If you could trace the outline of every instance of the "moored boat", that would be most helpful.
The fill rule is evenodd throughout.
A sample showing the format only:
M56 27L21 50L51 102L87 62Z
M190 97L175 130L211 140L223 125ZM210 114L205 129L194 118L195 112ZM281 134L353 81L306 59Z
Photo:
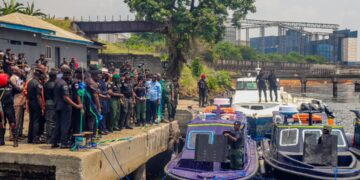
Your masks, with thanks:
M322 123L313 122L311 117L314 112L310 111L309 114L309 124L303 124L293 123L292 116L298 112L292 112L294 113L287 112L287 114L283 115L284 121L278 121L273 125L271 137L266 138L261 141L261 150L262 157L265 161L267 168L276 179L329 179L342 179L351 180L360 179L360 161L349 151L349 144L346 138L345 132L343 126L329 126Z
M236 112L236 120L242 122L244 127L243 134L242 148L243 154L243 165L241 169L230 169L230 162L223 157L229 149L227 143L223 144L224 143L221 139L225 138L223 134L232 130L234 125L234 121L226 119L221 114L220 108L218 108L218 112L214 115L214 113L207 113L200 116L189 122L186 136L185 145L182 152L178 154L175 158L168 163L164 169L166 174L170 177L176 179L189 179L193 180L214 179L249 179L255 175L259 166L256 146L256 142L248 138L246 128L247 128L245 116L242 113ZM201 135L208 140L204 147L209 149L202 151L199 144L202 143L198 139ZM208 158L210 157L215 159L211 159L205 160L200 158L202 157ZM205 155L201 157L199 154Z

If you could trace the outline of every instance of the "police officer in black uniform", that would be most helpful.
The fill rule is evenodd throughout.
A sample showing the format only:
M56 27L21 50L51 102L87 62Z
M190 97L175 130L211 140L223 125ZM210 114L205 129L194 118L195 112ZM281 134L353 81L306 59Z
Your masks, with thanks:
M71 93L70 86L69 88L71 77L71 69L68 68L64 66L61 70L63 74L62 78L57 79L54 92L55 94L56 120L56 125L52 139L53 140L52 144L52 148L59 147L58 143L60 142L61 145L60 148L69 148L68 139L69 141L69 132L71 124L71 116L72 106L81 109L83 105L75 103L71 98L72 94Z
M44 86L45 105L46 109L45 116L46 121L45 124L45 134L47 143L51 143L51 137L55 128L56 124L56 119L55 121L56 116L55 103L55 93L54 95L55 84L57 77L57 71L55 70L51 70L49 74L49 81L46 82Z
M73 102L77 102L77 104L83 104L82 100L85 100L85 98L81 98L78 93L78 92L80 89L80 83L83 83L83 77L86 72L84 68L80 67L79 68L75 70L75 77L72 82L71 86L71 90L72 98ZM73 107L72 110L72 121L71 130L72 134L79 134L82 129L80 131L80 120L82 111L79 109L75 107ZM82 123L83 125L85 121L85 117L83 115L82 119Z
M19 88L14 84L10 81L9 81L7 86L3 88L0 89L0 95L2 95L1 101L1 105L3 109L4 117L3 122L4 120L3 127L0 127L1 129L1 140L0 145L4 145L4 136L6 129L5 130L6 124L6 119L8 120L13 138L13 142L14 142L13 146L16 147L18 146L18 139L16 125L15 113L14 104L14 93L20 93L21 89ZM0 126L2 126L2 122L0 122Z
M120 129L126 128L127 129L133 129L129 124L131 112L130 113L132 106L132 99L134 94L132 85L130 82L130 76L129 72L125 72L124 74L125 78L121 83L121 92L124 96L123 101L121 108L122 112L121 120Z
M36 68L34 74L33 72L33 77L30 81L27 86L27 95L29 103L29 113L30 117L29 126L28 139L28 143L40 143L40 138L39 140L40 132L40 119L42 114L44 113L45 107L43 103L42 96L43 86L41 82L45 78L45 74L44 67L41 65Z
M94 117L94 114L90 111L90 107L92 103L93 105L91 108L94 113L99 117L101 113L101 106L99 98L99 94L100 90L98 84L96 83L100 80L101 76L101 71L96 69L91 69L90 72L91 76L87 76L86 80L85 78L86 88L87 91L90 95L91 100L87 98L87 103L86 101L85 107L86 113L85 111L86 121L85 130L88 131L93 132L95 133L97 129L96 128L96 117Z

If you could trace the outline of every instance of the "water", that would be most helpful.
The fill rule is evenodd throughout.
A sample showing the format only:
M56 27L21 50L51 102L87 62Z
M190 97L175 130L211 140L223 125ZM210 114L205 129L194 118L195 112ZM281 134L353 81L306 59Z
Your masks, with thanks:
M360 109L360 93L354 91L354 84L338 84L338 97L333 99L332 90L332 84L330 83L328 84L324 84L307 87L307 91L306 96L309 97L319 99L326 103L330 107L328 108L335 113L337 125L343 125L347 133L353 133L354 130L353 123L355 116L350 110L356 109ZM296 96L300 96L300 87L286 87L285 85L284 90Z

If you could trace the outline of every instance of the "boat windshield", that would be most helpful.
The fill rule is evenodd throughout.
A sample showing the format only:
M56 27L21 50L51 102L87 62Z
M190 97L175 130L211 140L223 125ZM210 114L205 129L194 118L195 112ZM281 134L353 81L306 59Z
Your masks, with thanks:
M196 136L200 134L208 135L209 137L209 144L213 144L214 138L214 132L212 131L190 131L188 135L187 144L187 149L189 149L194 150L196 145Z
M299 137L298 139L299 130L297 129L283 129L282 131L281 129L280 136L280 146L294 146L298 144L298 141Z
M337 146L340 147L346 147L346 144L345 139L343 135L342 131L341 131L337 129L333 129L331 132L332 135L336 135L338 140L337 141Z
M257 86L256 82L252 81L238 81L237 84L237 90L257 90Z
M338 130L339 129L335 129L331 131L332 136L333 135L336 135L338 140L337 141L338 144L336 145L339 147L346 147L346 144L342 131ZM322 130L318 129L316 129L308 130L308 129L303 131L303 139L305 139L305 134L315 134L316 136L317 141L322 135Z

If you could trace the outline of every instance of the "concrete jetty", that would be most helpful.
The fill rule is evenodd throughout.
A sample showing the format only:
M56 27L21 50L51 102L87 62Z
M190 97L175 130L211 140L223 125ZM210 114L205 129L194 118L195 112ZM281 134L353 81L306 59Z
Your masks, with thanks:
M151 158L158 154L168 150L171 146L170 142L179 134L179 129L177 121L169 123L162 123L153 127L143 128L138 127L133 130L125 130L104 136L101 141L132 137L131 140L122 140L113 142L109 142L99 146L95 149L88 149L72 152L67 149L51 149L49 145L20 144L18 148L13 148L11 142L7 142L7 145L0 147L0 179L8 178L14 175L18 178L27 178L32 177L36 179L78 180L105 180L118 179L127 175L135 171L135 176L139 179L145 179L145 163Z

